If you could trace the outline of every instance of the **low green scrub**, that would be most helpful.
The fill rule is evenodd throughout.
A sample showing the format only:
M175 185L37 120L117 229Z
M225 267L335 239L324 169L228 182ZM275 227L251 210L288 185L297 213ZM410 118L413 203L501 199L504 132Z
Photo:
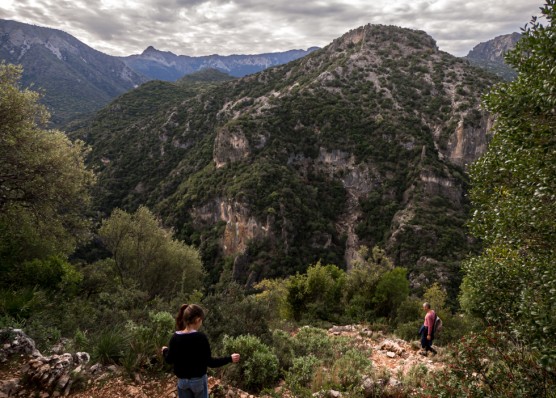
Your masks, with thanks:
M243 359L238 365L230 366L225 367L222 371L224 379L242 389L249 391L259 391L263 388L273 385L278 378L279 366L278 358L270 347L260 341L256 336L245 335L233 338L226 336L223 342L223 351L227 353L239 352Z

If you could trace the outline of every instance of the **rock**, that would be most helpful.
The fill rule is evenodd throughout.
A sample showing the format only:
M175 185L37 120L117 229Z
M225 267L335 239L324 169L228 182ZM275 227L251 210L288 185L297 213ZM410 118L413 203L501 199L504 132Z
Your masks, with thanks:
M83 352L75 354L63 353L63 348L68 342L63 340L52 350L57 353L50 356L44 356L36 349L34 341L21 330L17 329L5 329L0 331L4 338L8 337L9 344L4 344L0 353L0 358L6 358L13 355L26 355L30 357L20 371L25 379L32 387L38 397L57 397L69 395L72 383L72 374L84 372L83 365L90 360L89 354ZM6 381L0 383L0 391L8 396L27 396L29 391L23 391L19 386L19 379L12 388Z
M398 380L397 379L392 377L388 381L388 386L391 387L397 387L401 385L402 383Z
M394 358L396 357L396 353L391 351L389 351L385 354L390 358Z
M342 326L333 326L333 327L329 329L329 333L336 335L338 335L342 333L343 332L353 332L357 331L357 330L356 326L350 325L346 325Z
M106 369L109 371L113 373L117 373L118 371L118 370L117 366L113 365L109 365Z
M97 363L90 367L90 372L94 374L102 370L102 365L99 363Z
M342 396L341 392L334 390L329 390L327 393L327 397L334 398L341 398Z
M31 355L40 356L40 352L36 348L34 341L30 338L20 329L7 328L7 329L0 329L0 337L7 342L3 344L2 348L0 351L0 361L5 362L10 357L16 355Z
M386 339L378 346L380 350L384 350L388 351L393 352L400 356L405 353L405 349L402 347L396 342L390 339Z
M0 381L0 398L3 396L7 397L15 395L15 393L19 391L20 389L20 379L14 378L12 379L4 380Z
M73 359L76 364L85 364L89 362L90 360L90 356L88 353L84 352L78 352L74 354Z

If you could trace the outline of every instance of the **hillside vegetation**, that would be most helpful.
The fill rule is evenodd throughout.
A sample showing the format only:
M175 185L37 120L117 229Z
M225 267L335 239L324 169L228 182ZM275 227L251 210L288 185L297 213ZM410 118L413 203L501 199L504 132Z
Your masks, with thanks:
M199 303L208 309L203 325L216 356L240 351L242 362L225 367L216 375L225 382L258 396L427 397L555 397L556 385L556 258L556 143L554 138L556 97L555 0L542 7L543 20L533 19L514 50L505 58L519 74L513 82L496 83L463 61L439 51L426 33L393 27L366 26L350 32L306 58L243 79L229 80L212 70L176 83L150 82L118 98L92 119L74 125L71 142L62 132L47 129L48 115L37 93L21 88L21 67L0 64L0 236L0 375L11 375L0 388L52 397L88 386L98 392L111 385L123 392L121 380L107 382L98 369L113 369L141 384L142 377L154 378L153 389L165 388L168 371L159 353L174 331L174 312L184 303ZM422 302L428 302L444 322L444 329L434 337L439 357L415 360L417 331L423 322ZM378 366L380 361L399 357L409 360L396 368ZM22 329L35 340L37 347L15 329ZM51 351L76 353L50 356Z
M408 267L415 290L438 278L454 292L458 284L459 260L475 247L464 231L469 206L464 195L466 183L464 168L486 149L488 117L479 107L480 95L493 83L492 78L447 53L440 52L431 38L423 32L392 27L368 25L348 33L325 48L296 61L238 80L220 84L208 91L187 94L181 86L158 82L146 85L118 99L71 136L82 138L92 146L90 162L98 171L99 189L95 196L98 209L108 215L116 206L132 212L142 203L161 214L165 224L174 228L179 238L198 247L214 283L229 257L236 281L251 284L266 277L283 276L302 271L318 260L347 268L358 256L359 246L383 246L398 266ZM150 104L150 111L136 112L155 85L165 88Z

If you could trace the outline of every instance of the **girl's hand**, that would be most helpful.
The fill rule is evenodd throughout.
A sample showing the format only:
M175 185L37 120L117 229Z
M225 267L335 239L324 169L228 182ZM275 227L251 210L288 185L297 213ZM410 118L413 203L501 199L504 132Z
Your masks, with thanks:
M236 353L235 353L231 355L232 359L233 364L234 363L238 363L240 359L240 354Z

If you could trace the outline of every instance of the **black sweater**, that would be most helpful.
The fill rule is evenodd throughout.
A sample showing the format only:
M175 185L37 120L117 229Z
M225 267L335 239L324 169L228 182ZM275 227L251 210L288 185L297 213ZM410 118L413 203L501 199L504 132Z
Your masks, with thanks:
M206 335L201 332L185 333L175 332L170 341L168 349L164 350L163 354L166 362L174 365L174 373L179 378L195 378L204 376L207 371L207 367L213 368L222 366L232 362L231 356L220 358L212 358L210 346Z

